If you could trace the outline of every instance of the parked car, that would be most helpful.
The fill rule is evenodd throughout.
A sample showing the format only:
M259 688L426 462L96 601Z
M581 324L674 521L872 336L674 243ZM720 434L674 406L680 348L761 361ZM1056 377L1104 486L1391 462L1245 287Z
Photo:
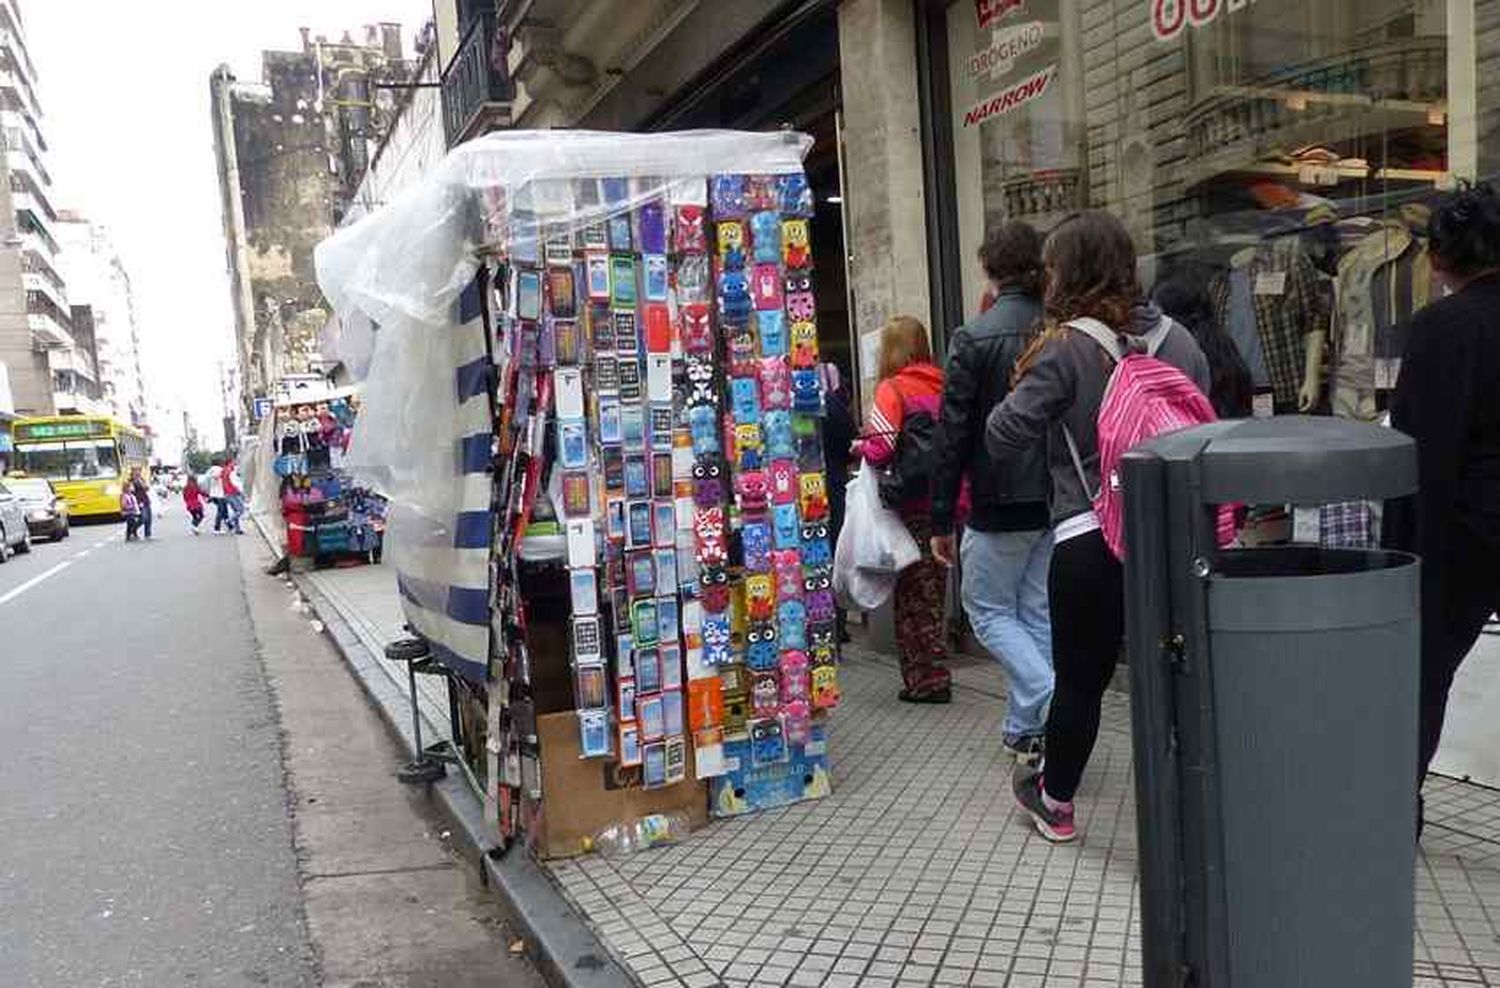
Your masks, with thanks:
M12 494L4 482L0 482L0 563L6 562L13 551L17 553L27 553L31 549L30 534L26 520L25 510L21 501L16 495Z
M25 511L26 521L33 538L48 538L56 542L66 538L70 533L70 522L67 503L58 493L50 481L43 478L11 478L5 482L10 491L21 501Z

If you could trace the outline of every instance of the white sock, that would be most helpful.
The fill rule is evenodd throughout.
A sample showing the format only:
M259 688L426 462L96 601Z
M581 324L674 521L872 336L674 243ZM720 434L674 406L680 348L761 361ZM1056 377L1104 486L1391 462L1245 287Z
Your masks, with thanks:
M1072 801L1060 801L1053 798L1046 791L1044 783L1041 788L1042 799L1045 807L1050 811L1056 811L1062 809L1071 809L1072 805Z

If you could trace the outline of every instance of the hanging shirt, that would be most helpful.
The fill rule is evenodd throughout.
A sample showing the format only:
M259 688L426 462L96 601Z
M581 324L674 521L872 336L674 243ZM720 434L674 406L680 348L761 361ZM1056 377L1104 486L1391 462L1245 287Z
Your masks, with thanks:
M1400 223L1389 223L1364 237L1340 260L1336 285L1337 300L1330 341L1335 360L1331 376L1334 415L1371 422L1380 415L1375 395L1377 388L1375 349L1377 299L1371 286L1379 269L1401 255L1413 242L1410 233ZM1392 380L1384 386L1391 387L1396 383ZM1387 293L1385 305L1391 304Z
M1305 367L1306 336L1328 329L1328 305L1315 267L1296 236L1279 236L1256 246L1250 255L1214 280L1209 289L1218 325L1234 338L1237 326L1243 336L1245 324L1252 316L1262 372L1257 374L1252 359L1255 353L1239 348L1257 385L1270 384L1278 410L1296 410ZM1248 312L1243 299L1247 291L1250 299Z

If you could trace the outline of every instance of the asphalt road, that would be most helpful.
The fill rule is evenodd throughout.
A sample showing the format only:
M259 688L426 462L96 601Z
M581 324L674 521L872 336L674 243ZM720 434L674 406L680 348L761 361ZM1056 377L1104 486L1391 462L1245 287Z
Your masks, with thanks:
M76 527L70 541L44 544L0 567L0 986L67 986L312 985L315 979L281 767L278 726L247 609L233 537L189 536L180 508L158 520L158 541L125 544L119 526Z

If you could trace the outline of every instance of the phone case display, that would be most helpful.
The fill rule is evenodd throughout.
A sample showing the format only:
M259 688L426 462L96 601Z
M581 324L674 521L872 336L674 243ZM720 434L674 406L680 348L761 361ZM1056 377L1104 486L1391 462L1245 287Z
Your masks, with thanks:
M496 625L508 685L495 743L502 815L516 806L535 752L525 731L529 670L524 600L502 560L514 559L544 489L559 512L568 589L568 654L580 757L607 759L634 771L645 789L712 777L712 812L729 815L828 792L824 713L837 704L837 655L819 418L822 411L809 240L810 191L800 174L532 180L521 190L502 188L485 193L486 228L495 247L495 347L499 441Z

